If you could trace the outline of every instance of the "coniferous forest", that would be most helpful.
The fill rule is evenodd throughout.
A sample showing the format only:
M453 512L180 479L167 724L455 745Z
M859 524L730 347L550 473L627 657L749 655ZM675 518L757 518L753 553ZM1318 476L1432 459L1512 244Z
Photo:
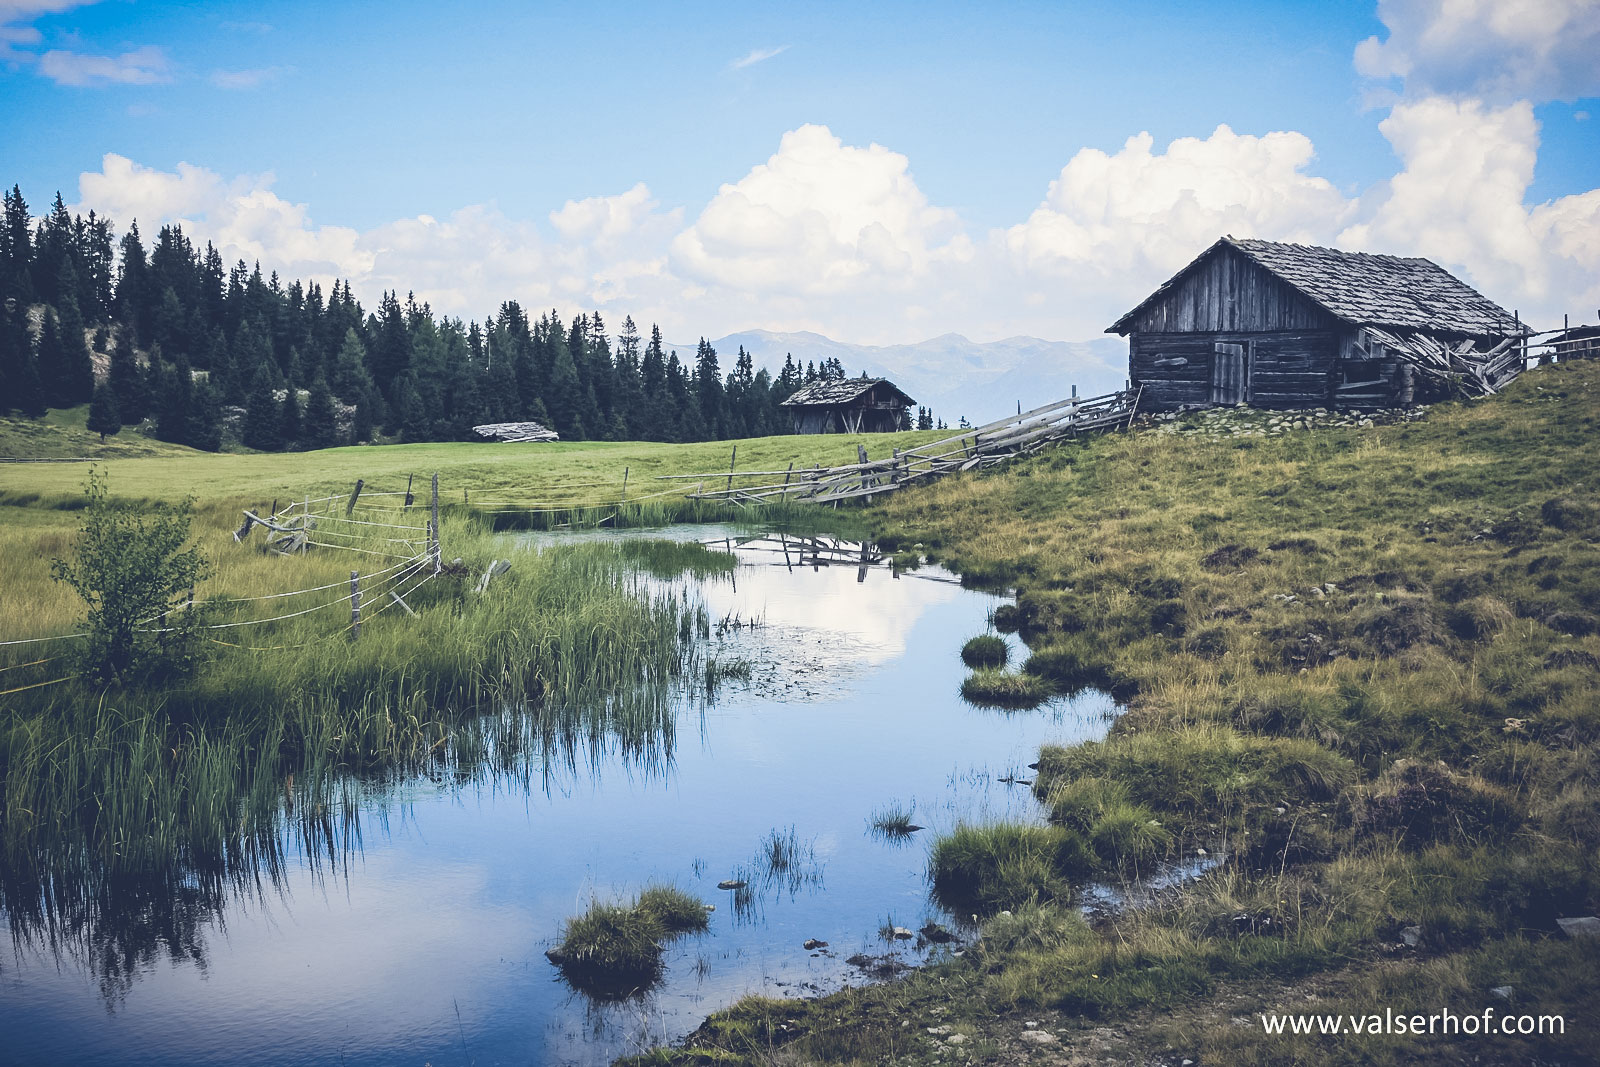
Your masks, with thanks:
M107 218L69 214L58 192L49 213L34 221L18 186L5 194L0 231L0 414L44 415L46 410L89 403L88 430L105 435L136 425L162 440L213 451L235 444L258 450L308 449L360 442L470 440L474 424L533 420L557 430L564 440L698 441L789 433L792 424L778 405L809 381L846 376L837 358L801 367L790 356L775 378L741 348L726 375L712 346L702 338L691 360L665 349L656 326L646 335L627 317L613 337L597 311L564 323L554 310L534 316L512 299L481 322L436 316L427 304L386 291L375 310L364 309L343 280L325 293L318 282L287 281L242 261L227 266L211 243L198 249L177 225L163 226L148 245L135 220L120 237ZM933 425L924 409L917 422Z

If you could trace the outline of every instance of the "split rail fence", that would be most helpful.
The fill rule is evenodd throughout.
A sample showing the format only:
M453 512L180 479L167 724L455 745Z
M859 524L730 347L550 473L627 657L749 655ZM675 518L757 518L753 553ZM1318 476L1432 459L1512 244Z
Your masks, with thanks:
M1013 415L909 450L895 450L891 457L869 461L864 446L858 446L858 463L839 466L760 471L736 469L736 448L728 471L658 476L662 480L697 480L700 484L686 495L692 499L721 500L747 505L789 501L828 504L871 497L951 473L987 468L1038 450L1063 438L1127 428L1137 411L1140 391L1126 390L1091 398L1074 397Z

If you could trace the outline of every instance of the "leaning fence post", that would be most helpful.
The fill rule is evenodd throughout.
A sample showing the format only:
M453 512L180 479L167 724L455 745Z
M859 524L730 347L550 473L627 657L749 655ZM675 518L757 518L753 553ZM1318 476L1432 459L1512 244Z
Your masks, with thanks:
M431 500L432 550L435 576L440 573L442 566L440 543L439 515L438 475L436 471L432 476L431 489Z
M732 450L732 454L730 460L730 470L725 491L731 493L731 486L736 465L737 445L735 444Z
M404 500L404 507L408 508L414 504L414 497L412 491L412 486L414 478L414 473L409 473L407 485Z
M347 504L345 515L350 517L364 486L364 480L358 478L356 482L352 493Z
M621 492L621 503L626 504L626 492L629 473L629 467L625 466Z
M354 640L359 637L361 622L361 597L359 585L359 572L353 569L350 576L351 628L351 639Z

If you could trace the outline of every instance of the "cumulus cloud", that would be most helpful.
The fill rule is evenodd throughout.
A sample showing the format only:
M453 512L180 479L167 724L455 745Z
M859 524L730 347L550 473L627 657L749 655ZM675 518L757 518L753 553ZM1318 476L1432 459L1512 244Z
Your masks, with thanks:
M1365 218L1338 235L1342 247L1423 255L1466 272L1482 289L1507 305L1519 305L1532 321L1551 320L1562 311L1594 306L1600 294L1600 188L1527 208L1524 203L1537 159L1539 128L1530 103L1524 101L1495 108L1480 101L1433 97L1397 105L1379 127L1402 160L1402 170L1367 198L1374 202Z
M1574 99L1600 92L1600 0L1379 0L1378 15L1389 31L1386 39L1369 38L1356 47L1356 70L1370 78L1403 78L1408 95L1464 95L1501 103L1522 99Z
M1600 190L1524 207L1539 142L1531 107L1431 98L1398 106L1381 127L1403 164L1397 175L1358 196L1346 196L1314 171L1314 145L1301 133L1240 134L1223 125L1204 138L1180 138L1161 148L1145 133L1113 153L1085 148L1071 157L1026 220L1008 228L971 234L953 211L932 204L916 184L905 156L878 145L848 146L823 126L805 126L783 135L775 154L718 190L693 218L662 206L643 182L615 194L571 200L542 220L514 219L492 205L466 206L444 217L421 214L360 231L314 221L307 206L277 196L271 174L228 178L188 164L162 172L113 154L80 180L80 205L147 228L175 220L196 240L216 242L226 261L255 260L287 277L347 278L368 304L384 289L411 291L443 313L479 318L507 298L570 315L583 308L660 324L669 337L715 336L744 329L814 330L848 341L898 344L953 330L983 339L1028 334L1067 340L1092 336L1223 233L1432 257L1538 325L1600 302Z
M962 255L963 243L955 213L930 205L910 173L908 158L874 143L864 148L844 145L826 126L805 125L784 135L776 153L737 182L723 185L695 221L672 242L672 263L687 279L743 291L819 295L869 288L907 288L938 259Z
M1179 138L1158 154L1148 132L1130 138L1115 155L1083 148L1067 163L1028 219L1005 232L1005 245L1016 267L1025 274L1095 274L1118 279L1137 278L1161 280L1224 232L1306 242L1326 242L1354 207L1328 180L1306 173L1315 153L1310 139L1297 132L1274 132L1254 137L1221 125L1207 139Z

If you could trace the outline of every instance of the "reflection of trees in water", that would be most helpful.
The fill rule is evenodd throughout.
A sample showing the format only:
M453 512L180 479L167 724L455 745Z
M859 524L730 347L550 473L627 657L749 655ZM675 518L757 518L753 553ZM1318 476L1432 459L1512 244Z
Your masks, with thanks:
M586 704L507 709L473 718L452 731L443 747L427 761L359 775L341 767L310 767L289 775L233 775L228 796L207 796L203 804L164 814L181 826L167 855L154 856L148 847L124 850L105 840L94 821L55 820L55 840L35 836L30 847L0 849L0 902L18 957L37 956L94 976L109 1007L122 1001L142 972L163 961L206 969L209 937L223 930L230 905L284 898L291 871L344 879L362 846L362 817L386 824L392 812L403 809L410 786L422 781L449 788L480 786L564 794L585 774L596 779L605 765L653 779L671 773L680 697L674 686L651 685L622 696L601 696Z

